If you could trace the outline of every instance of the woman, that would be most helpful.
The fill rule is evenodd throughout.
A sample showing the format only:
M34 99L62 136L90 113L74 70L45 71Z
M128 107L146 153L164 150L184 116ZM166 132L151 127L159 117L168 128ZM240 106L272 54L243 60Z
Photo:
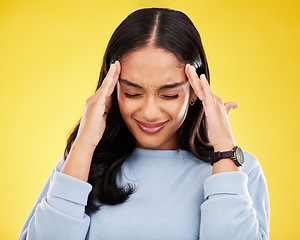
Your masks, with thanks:
M266 182L260 166L255 157L236 146L227 116L230 110L238 107L236 103L223 103L221 98L214 95L209 85L210 80L207 62L199 34L190 19L183 13L168 9L151 8L139 10L129 15L114 32L108 44L104 57L97 89L94 95L87 99L82 118L69 137L64 155L58 162L40 195L21 232L20 239L194 239L268 239L269 219L269 202Z

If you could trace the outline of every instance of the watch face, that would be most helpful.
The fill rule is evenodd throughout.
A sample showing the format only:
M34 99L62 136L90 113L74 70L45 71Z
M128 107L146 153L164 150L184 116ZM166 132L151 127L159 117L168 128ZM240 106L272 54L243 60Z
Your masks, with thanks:
M235 153L236 151L236 159L241 166L244 164L244 156L243 152L241 148L237 146L236 149Z

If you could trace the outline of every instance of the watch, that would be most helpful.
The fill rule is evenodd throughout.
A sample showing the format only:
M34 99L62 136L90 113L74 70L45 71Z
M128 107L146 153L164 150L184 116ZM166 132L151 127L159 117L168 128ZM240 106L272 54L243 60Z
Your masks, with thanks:
M240 147L236 146L233 150L229 151L221 152L214 152L213 156L211 159L211 165L213 165L213 164L221 159L227 158L231 158L235 164L235 165L239 167L243 165L244 163L244 155L242 150Z

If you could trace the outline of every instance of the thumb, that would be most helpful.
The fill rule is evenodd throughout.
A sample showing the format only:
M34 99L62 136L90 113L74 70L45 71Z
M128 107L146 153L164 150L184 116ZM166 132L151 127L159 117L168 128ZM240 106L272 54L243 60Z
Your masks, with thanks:
M227 114L228 116L230 111L230 110L235 109L236 109L240 106L235 102L227 102L224 104Z

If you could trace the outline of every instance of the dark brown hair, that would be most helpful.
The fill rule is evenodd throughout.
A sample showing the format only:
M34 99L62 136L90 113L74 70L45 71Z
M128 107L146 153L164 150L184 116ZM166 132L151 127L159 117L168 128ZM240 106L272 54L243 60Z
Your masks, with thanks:
M130 14L118 27L113 34L109 42L104 55L98 84L96 90L100 87L108 71L111 64L120 59L125 54L146 46L151 45L168 51L174 54L181 62L185 64L189 63L195 67L198 75L204 73L209 83L210 80L209 71L205 53L202 44L200 36L192 21L182 12L169 9L159 8L147 8L138 10ZM120 113L117 98L115 89L112 95L112 106L108 114L107 119L106 128L102 138L95 149L92 159L88 182L92 184L93 188L88 198L87 211L97 211L102 204L118 204L127 200L130 195L134 192L134 186L119 186L117 183L117 178L123 163L131 154L135 147L135 139L126 126ZM212 151L212 147L208 140L207 132L203 107L201 102L198 98L194 105L190 105L188 111L186 118L178 131L178 143L180 148L186 150L190 151L198 158L203 161L208 161ZM81 118L69 136L65 150L65 160L77 135Z

